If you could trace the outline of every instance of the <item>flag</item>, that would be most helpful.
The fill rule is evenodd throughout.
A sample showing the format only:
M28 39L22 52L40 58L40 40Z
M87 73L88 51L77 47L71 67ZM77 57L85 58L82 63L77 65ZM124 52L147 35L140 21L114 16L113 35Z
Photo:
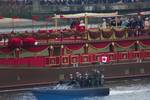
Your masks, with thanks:
M101 57L97 60L101 63L105 64L110 62L109 57L105 56L103 56Z

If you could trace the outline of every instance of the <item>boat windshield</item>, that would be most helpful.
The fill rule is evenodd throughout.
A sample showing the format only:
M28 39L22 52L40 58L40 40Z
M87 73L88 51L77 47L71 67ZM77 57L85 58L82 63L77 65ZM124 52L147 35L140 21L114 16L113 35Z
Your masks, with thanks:
M62 90L60 89L64 90L71 89L74 87L72 85L62 84L58 84L52 88L55 90Z

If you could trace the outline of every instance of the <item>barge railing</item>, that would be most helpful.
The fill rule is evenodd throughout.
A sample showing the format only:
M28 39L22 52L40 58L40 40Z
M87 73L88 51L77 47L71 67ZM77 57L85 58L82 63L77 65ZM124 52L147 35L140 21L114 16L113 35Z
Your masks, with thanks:
M105 53L89 54L72 55L56 56L50 56L34 57L16 58L0 58L0 65L2 66L6 66L23 67L52 67L69 66L73 66L75 64L88 64L95 63L99 62L99 58L100 59L104 56L108 57L109 61L108 64L119 63L123 63L121 62L128 63L132 61L135 62L140 62L148 60L150 57L150 50L146 50L144 51L139 51L121 52L109 52Z

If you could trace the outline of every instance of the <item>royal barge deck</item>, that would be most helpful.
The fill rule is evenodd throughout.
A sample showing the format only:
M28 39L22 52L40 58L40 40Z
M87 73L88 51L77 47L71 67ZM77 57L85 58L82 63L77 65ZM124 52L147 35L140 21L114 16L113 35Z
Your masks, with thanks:
M22 33L0 34L1 38L4 40L4 44L1 45L0 52L1 56L0 61L0 89L8 88L32 86L48 84L58 82L56 81L68 79L69 73L74 75L77 71L83 74L88 73L95 69L99 70L103 70L106 80L119 79L132 77L145 77L150 75L150 42L149 38L150 34L150 29L141 29L142 34L137 34L139 31L139 29L132 29L128 28L124 29L115 28L107 29L96 28L92 29L87 29L85 26L85 29L78 30L76 31L71 29L53 30L39 30L35 33L27 33L29 32ZM114 17L118 16L117 13L113 13L106 15L110 17L113 14ZM104 56L109 61L101 61ZM55 16L55 18L62 18L62 16ZM87 15L84 20L87 20ZM101 17L105 17L104 15Z

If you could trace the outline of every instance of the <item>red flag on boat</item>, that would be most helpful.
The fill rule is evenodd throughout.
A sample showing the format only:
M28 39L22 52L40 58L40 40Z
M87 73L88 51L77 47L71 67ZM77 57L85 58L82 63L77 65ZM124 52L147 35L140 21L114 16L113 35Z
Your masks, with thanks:
M109 57L105 56L103 56L101 57L97 60L101 63L105 64L110 62Z

